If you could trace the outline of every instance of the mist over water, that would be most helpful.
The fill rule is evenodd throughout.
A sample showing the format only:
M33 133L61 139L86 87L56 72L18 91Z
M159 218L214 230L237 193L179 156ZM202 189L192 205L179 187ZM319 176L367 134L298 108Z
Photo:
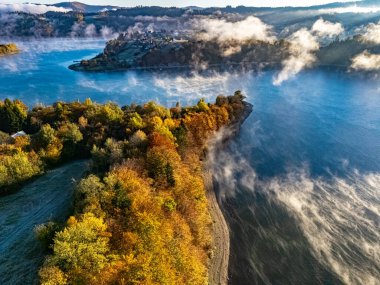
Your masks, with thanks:
M104 44L103 40L78 40L76 45L65 44L66 40L47 41L43 44L19 43L26 52L15 56L0 58L0 98L19 98L31 106L37 103L49 104L59 100L69 101L82 100L89 97L98 102L114 101L122 105L154 100L167 106L173 106L178 100L183 105L195 103L201 98L212 102L218 94L228 95L240 88L254 106L254 110L241 129L240 133L231 140L227 147L211 156L213 160L215 181L219 186L218 196L231 231L230 284L379 284L380 274L380 83L378 77L323 70L307 70L279 86L274 86L272 81L277 72L234 74L227 73L202 75L198 74L134 72L100 73L80 73L71 71L66 68L74 60L91 57L100 52Z
M345 74L328 73L321 71L311 71L277 89L268 87L263 76L251 91L249 99L254 105L254 111L243 126L238 137L234 139L223 153L215 153L214 175L219 187L218 195L231 229L230 284L379 284L380 276L380 106L379 80L353 78Z

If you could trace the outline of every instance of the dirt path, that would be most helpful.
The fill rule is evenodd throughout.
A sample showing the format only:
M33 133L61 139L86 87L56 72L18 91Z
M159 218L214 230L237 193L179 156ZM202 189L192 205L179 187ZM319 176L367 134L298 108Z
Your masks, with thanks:
M205 170L204 175L204 181L207 193L207 197L209 205L209 210L211 215L212 221L213 249L213 255L210 263L209 272L209 285L226 285L228 282L228 269L229 255L230 243L229 232L228 227L218 203L217 200L213 183L212 179L212 175L209 170Z

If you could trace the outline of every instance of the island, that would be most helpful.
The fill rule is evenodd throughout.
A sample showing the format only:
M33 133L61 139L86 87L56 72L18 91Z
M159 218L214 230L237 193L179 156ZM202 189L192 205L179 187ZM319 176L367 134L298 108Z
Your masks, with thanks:
M68 67L76 71L104 71L135 70L166 70L191 69L202 70L206 69L221 70L225 71L228 70L246 69L251 70L267 68L280 67L282 59L289 55L289 43L282 40L271 42L255 40L254 39L243 42L232 40L222 44L215 40L202 40L193 35L180 35L175 37L172 33L161 32L141 33L130 34L126 33L122 34L116 39L108 41L103 52L92 59L87 60L83 60Z
M0 56L8 55L13 54L15 54L19 52L19 50L15 43L10 43L8 44L0 44Z
M228 263L228 229L217 203L207 164L207 158L210 139L221 129L236 131L253 109L238 90L233 96L218 96L214 104L206 103L202 98L195 106L183 107L178 104L169 109L152 102L141 105L131 105L120 107L114 103L98 104L88 99L84 102L58 102L50 106L37 106L30 110L20 101L7 99L0 103L0 119L2 123L0 137L0 191L17 191L17 187L63 163L89 157L92 162L90 168L78 183L75 192L74 211L64 224L52 221L36 227L36 235L51 251L39 273L41 284L113 284L123 282L127 284L189 284L226 283ZM221 280L215 280L215 276L221 276Z

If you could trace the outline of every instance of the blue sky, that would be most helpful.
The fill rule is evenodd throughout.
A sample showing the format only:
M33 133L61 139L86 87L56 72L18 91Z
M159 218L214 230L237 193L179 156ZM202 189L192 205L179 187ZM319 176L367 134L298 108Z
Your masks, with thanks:
M133 6L140 5L149 6L153 5L162 6L202 6L200 7L220 6L222 7L227 5L238 6L236 5L255 6L259 7L262 6L309 6L334 2L350 2L353 0L203 0L199 1L189 0L124 0L85 0L81 1L79 0L77 1L89 4L106 5L112 5L128 7ZM33 1L32 3L39 3L50 4L67 1L68 0L41 0L39 1ZM20 0L6 0L1 2L10 4L17 3L21 4L27 2Z

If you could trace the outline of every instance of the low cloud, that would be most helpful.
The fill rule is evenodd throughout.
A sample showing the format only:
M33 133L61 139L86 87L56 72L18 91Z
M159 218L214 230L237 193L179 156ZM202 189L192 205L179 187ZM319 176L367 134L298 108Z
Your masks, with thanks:
M154 86L163 89L169 97L178 97L179 93L184 99L193 100L203 98L208 99L214 96L215 93L223 93L226 89L230 80L234 78L234 74L224 73L223 74L217 73L213 73L209 75L202 75L198 73L194 72L190 76L186 76L178 75L174 78L170 76L154 76Z
M316 177L310 174L310 168L306 163L299 167L289 167L286 173L267 178L257 175L252 160L247 160L247 151L241 143L230 142L227 152L223 144L223 133L219 132L215 140L209 143L207 163L213 175L215 183L218 187L216 192L221 203L232 205L244 196L246 200L240 205L244 218L238 222L244 227L250 216L248 210L254 207L253 218L256 211L260 211L263 199L268 201L268 205L284 209L286 214L291 216L296 227L300 229L310 245L310 252L325 268L329 268L346 284L376 284L378 274L370 268L373 264L377 264L379 257L378 253L380 249L378 241L380 237L379 226L380 212L378 206L380 202L380 172L362 173L346 164L346 174L344 178L336 176L324 176ZM264 229L268 229L268 219L262 219L264 224L256 220L258 229L262 224ZM280 232L283 227L276 220L269 223L276 227ZM259 199L250 197L250 193L259 192ZM283 250L289 245L285 242L277 245ZM232 201L236 194L246 192ZM254 136L257 137L257 132L253 129ZM234 220L240 217L233 214Z
M275 193L271 198L276 202L280 202L295 219L302 230L310 245L313 254L319 262L336 273L345 284L376 284L377 273L370 269L372 264L377 264L380 247L378 241L380 237L378 229L378 222L380 217L378 207L379 199L380 173L361 174L357 172L351 174L346 178L333 177L332 179L312 178L305 169L291 171L286 177L272 179L265 188ZM341 258L345 256L350 258ZM351 261L357 258L355 262Z
M239 46L230 46L226 48L223 52L223 56L229 56L233 54L241 52L241 47Z
M228 128L224 128L218 131L212 139L208 143L208 150L206 164L209 169L210 169L214 179L217 183L218 187L217 192L217 197L220 202L223 202L227 199L235 196L239 188L245 189L253 192L257 181L257 176L255 170L251 167L250 162L246 157L244 157L242 152L236 149L231 152L225 150L225 140L234 136L233 129ZM235 149L236 145L232 143L231 147Z
M94 24L90 24L86 26L85 31L85 36L88 37L96 37L97 35L97 33L96 28Z
M150 22L177 22L178 20L178 19L174 17L162 16L163 17L157 16L159 17L151 16L145 16L139 15L134 17L135 21Z
M96 26L93 24L87 24L84 22L76 22L72 25L70 35L72 37L78 37L95 38L99 36ZM108 38L102 35L108 33L103 30L103 29L107 27L103 27L100 31L101 36L106 39Z
M118 33L115 33L112 28L106 26L102 26L101 30L100 28L100 33L102 37L103 38L109 40L107 39L112 39L117 37L118 35Z
M273 85L278 85L294 76L304 69L312 66L316 61L315 52L319 50L321 41L326 38L332 38L333 36L337 36L344 32L343 26L339 23L333 23L319 18L313 25L310 30L303 28L297 31L287 38L290 44L289 50L290 56L282 62L283 68L275 77L273 81Z
M371 71L380 70L380 55L378 54L372 54L367 51L365 51L357 55L352 59L352 63L350 67L355 70L362 70Z
M323 37L330 37L337 36L342 33L344 32L344 30L343 26L339 23L334 23L327 21L326 21L321 18L315 22L312 27L312 31L316 33L318 36Z
M246 41L251 39L265 41L273 41L277 38L273 35L272 27L268 25L263 22L258 18L250 16L243 20L234 22L230 22L224 19L202 19L198 20L194 23L194 27L202 30L200 37L204 40L216 40L220 42L231 41Z
M308 30L304 28L291 35L288 39L290 43L289 51L291 55L283 61L283 68L273 81L273 85L280 85L283 81L287 80L292 77L298 73L303 69L311 66L316 60L315 54L313 53L319 49L319 44L316 37Z
M85 36L85 30L87 25L83 22L76 22L72 25L70 35L72 37L78 37Z
M377 24L371 23L365 27L365 30L363 34L362 35L362 40L368 42L376 44L380 44L380 20Z
M352 13L358 14L362 13L364 14L371 13L375 13L380 12L380 7L364 7L352 6L348 6L350 7L333 8L323 9L317 10L319 14L333 14Z
M12 36L13 32L17 26L17 21L19 20L20 16L16 14L1 14L0 12L0 27L1 25L0 34L1 36L5 36L7 37Z
M71 11L71 9L65 9L65 8L46 5L28 4L0 4L0 13L24 12L26 13L33 14L43 14L51 11L56 12L61 12L63 13Z

